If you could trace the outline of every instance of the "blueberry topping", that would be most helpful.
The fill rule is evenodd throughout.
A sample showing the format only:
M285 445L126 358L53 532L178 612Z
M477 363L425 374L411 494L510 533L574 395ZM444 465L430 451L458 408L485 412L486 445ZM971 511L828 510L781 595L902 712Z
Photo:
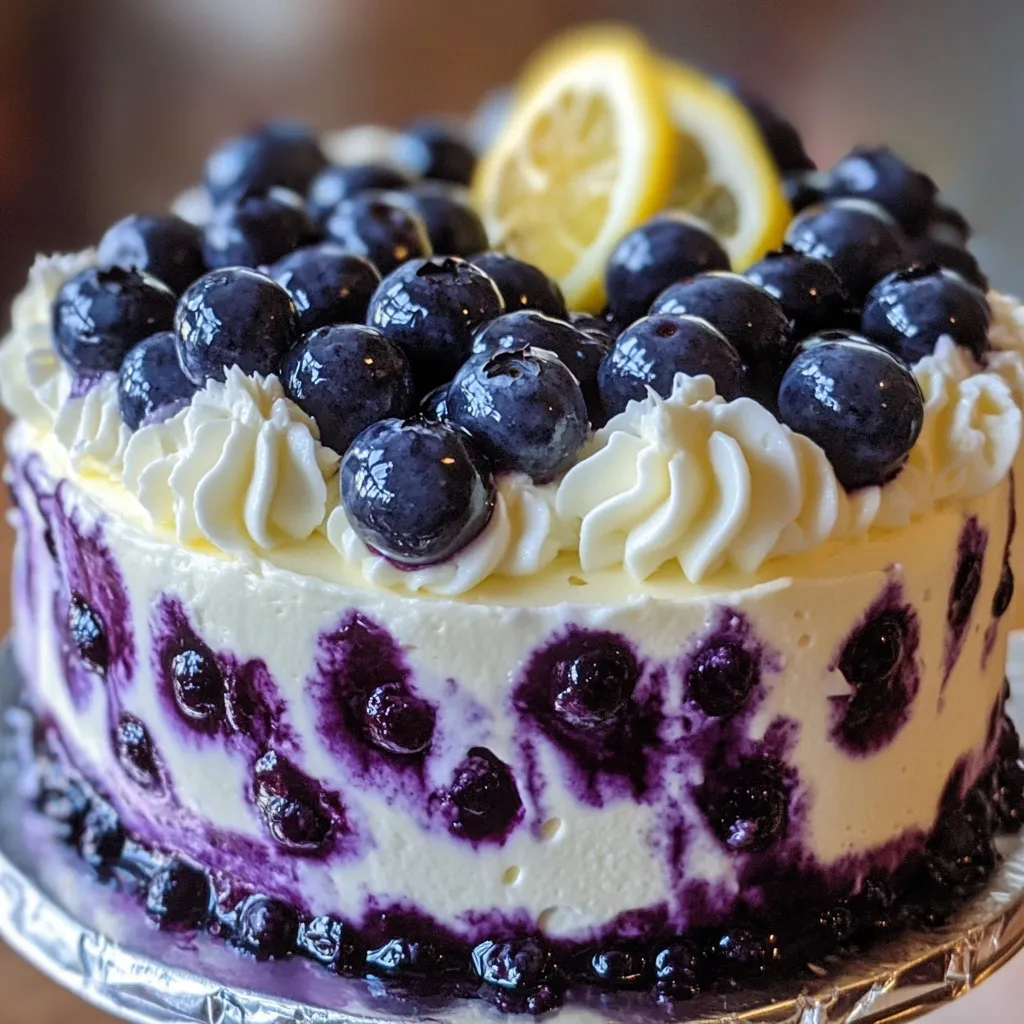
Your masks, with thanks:
M403 349L410 361L417 384L424 391L450 380L472 351L473 335L477 328L504 312L504 304L494 282L474 266L457 257L437 257L409 261L385 278L370 303L366 322L380 330Z
M874 148L857 146L832 169L827 193L829 198L858 198L876 203L883 208L911 235L924 231L932 213L937 192L936 184L926 175L911 168L888 146Z
M830 263L852 301L859 303L875 283L888 274L903 267L908 261L905 238L894 220L880 207L873 203L855 199L839 199L805 209L790 223L785 241L795 249Z
M253 954L259 961L285 959L295 952L300 923L298 913L292 905L276 898L259 895L251 895L244 900L237 909L234 929L229 941L234 945Z
M987 536L973 517L967 520L961 542L947 609L947 623L953 636L961 636L969 621L981 587Z
M819 334L805 341L784 376L779 395L779 416L790 428L811 438L824 449L842 485L849 490L886 482L900 470L921 430L924 402L917 380L904 362L884 348L852 333L835 331Z
M80 660L89 668L101 674L106 672L110 659L110 653L106 630L102 618L80 594L73 592L68 606L67 624L70 637L78 653Z
M213 890L208 876L199 868L184 861L176 859L153 874L147 889L145 902L147 914L157 922L162 930L175 931L196 931L203 928L209 919L213 903Z
M568 318L569 322L579 330L602 343L608 348L612 345L619 332L607 318L583 312L571 312Z
M98 872L106 871L121 857L126 840L126 834L119 818L113 808L105 802L97 800L92 802L84 817L77 841L79 854L88 865Z
M365 428L387 417L404 416L411 411L413 403L413 383L407 360L400 349L375 329L353 324L343 324L313 330L285 359L281 373L287 395L317 422L322 443L343 454L357 435Z
M222 720L225 710L225 685L223 677L211 652L205 646L185 648L174 655L170 663L170 677L173 695L177 707L188 721L216 724Z
M130 215L112 225L100 240L97 254L99 267L104 271L116 267L141 271L159 280L176 294L180 294L188 285L205 271L202 247L202 233L199 228L177 216Z
M277 185L304 195L314 178L328 163L313 132L306 127L288 122L279 122L242 136L226 140L208 158L205 170L205 185L214 204L246 195L261 195Z
M115 267L104 271L93 266L68 279L58 291L52 307L53 343L58 353L71 370L78 374L95 374L118 371L125 356L140 341L172 326L176 301L174 293L160 281L142 272Z
M903 617L894 611L884 611L872 618L857 631L846 644L840 657L839 668L847 682L856 687L887 682L896 675L903 661L906 639L906 631Z
M792 337L796 341L826 329L851 326L851 304L837 276L828 263L788 248L782 251L769 254L745 271L745 276L775 298L792 324Z
M254 769L254 795L258 809L273 839L287 850L298 853L318 851L323 848L331 832L331 822L323 812L317 786L275 751L268 751L256 763Z
M434 709L429 703L410 693L399 683L386 683L375 688L367 697L363 715L364 728L369 741L376 747L384 752L402 755L414 755L423 753L429 746L433 737L436 714Z
M269 274L290 294L298 313L300 331L305 333L321 327L342 323L360 323L364 321L369 302L380 281L380 276L373 264L362 257L353 255L334 243L323 244L299 249L285 256L269 268Z
M796 128L767 102L762 98L744 89L733 86L733 90L752 116L779 170L784 173L814 170L816 165L806 152L802 138Z
M784 784L781 766L772 759L752 759L741 762L738 767L720 774L705 783L700 796L701 805L715 833L728 848L736 852L759 852L767 849L785 832L788 815L788 795Z
M715 945L714 951L719 962L728 969L734 978L760 974L764 973L770 965L771 951L769 944L752 930L744 927L738 927L724 933Z
M334 165L326 167L313 179L307 194L307 203L310 214L322 222L340 202L366 192L384 190L403 190L413 185L413 179L397 168L383 164L366 163L364 164Z
M630 401L643 401L649 387L664 398L670 396L676 374L683 373L692 376L707 374L714 380L716 391L730 401L747 393L747 382L741 358L733 344L717 329L705 320L693 316L653 315L638 320L620 335L600 366L598 377L601 401L605 412L610 417L622 412Z
M683 1001L695 998L701 992L701 977L704 967L703 958L699 949L694 943L687 941L679 941L660 949L655 956L655 991L659 998L671 1001Z
M177 335L172 331L163 331L142 341L127 354L120 368L118 386L118 403L122 418L130 429L135 430L161 410L174 410L188 402L196 390L196 385L183 374L177 355Z
M810 206L817 205L825 200L829 181L828 175L822 172L811 170L809 171L795 171L786 175L783 180L783 189L792 212L796 214Z
M916 266L887 276L876 284L868 295L863 309L861 325L863 332L874 341L890 349L911 364L932 353L939 338L945 334L980 360L987 348L990 312L985 295L954 272L933 266Z
M1009 564L1004 564L996 591L993 597L992 608L992 614L994 618L1001 618L1009 608L1012 601L1014 590L1014 574Z
M503 837L521 818L523 811L521 799L510 767L485 748L476 747L470 749L467 756L455 770L450 788L445 795L444 807L449 829L453 834L473 841Z
M386 194L389 200L410 210L421 218L426 227L432 251L436 254L466 256L487 248L488 242L486 230L479 216L472 207L466 190L437 181L427 181L401 192Z
M558 284L541 270L533 265L501 252L481 252L469 257L470 261L494 281L509 312L520 310L534 310L556 319L567 320L569 315L562 292Z
M354 440L341 465L341 494L349 523L365 544L404 566L426 565L444 560L463 548L481 532L491 517L496 493L490 470L465 434L441 422L388 419L370 426Z
M607 352L606 342L584 332L562 320L558 320L533 310L522 310L501 315L476 332L473 348L474 354L497 350L521 349L530 346L551 352L563 362L579 383L591 423L601 425L605 419L598 386L598 374L601 362Z
M570 725L584 729L604 726L616 719L628 705L638 681L639 671L634 655L626 646L612 643L603 643L589 646L570 660L558 662L554 676L552 697L554 710Z
M438 386L426 394L421 401L419 411L423 418L435 422L447 419L447 394L449 385L445 383Z
M327 215L324 224L328 237L346 250L369 260L383 276L389 274L406 261L423 257L432 253L426 226L417 214L378 193L364 193L342 201Z
M706 714L713 717L731 717L742 709L759 678L758 664L754 656L738 643L726 640L714 642L702 648L694 658L686 674L687 697Z
M405 938L392 938L376 948L368 950L365 957L365 968L372 975L392 976L409 980L424 980L427 976L445 971L451 967L446 963L443 953L431 943Z
M361 951L358 944L352 937L350 930L341 921L329 916L320 916L301 924L297 940L298 952L322 966L341 972L351 973L358 970Z
M415 171L419 176L464 185L470 184L476 164L476 155L463 134L453 125L433 119L421 119L410 125L396 143L397 157L402 165Z
M966 249L924 236L909 240L908 254L913 262L925 265L936 265L955 272L984 293L989 290L990 284L974 255Z
M609 306L617 319L626 325L645 315L655 298L669 285L703 272L731 268L728 255L703 222L682 213L663 213L632 231L621 240L611 254L606 268L605 285Z
M448 420L468 431L496 469L523 472L539 483L550 481L573 465L588 434L589 420L585 401L577 380L562 361L544 350L528 348L477 354L465 363L453 380L447 394Z
M535 1013L543 1013L560 1005L565 982L557 970L552 951L537 938L527 938L510 941L485 941L474 947L471 956L473 969L486 986L495 988L499 1008L506 1011L528 1010ZM530 997L541 999L536 1004Z
M261 267L272 263L293 250L317 242L321 236L320 230L312 221L298 197L275 188L270 194L248 196L216 207L204 230L203 251L206 264L211 268L240 266Z
M191 285L182 296L173 320L178 339L178 356L185 375L198 386L204 386L209 378L224 381L227 368L237 365L246 374L259 373L266 375L277 372L284 356L299 339L298 317L294 304L287 291L270 278L244 267L234 267L210 272Z
M160 782L160 774L156 756L149 732L140 720L126 713L122 713L115 730L115 749L120 765L131 780L144 789L154 788Z

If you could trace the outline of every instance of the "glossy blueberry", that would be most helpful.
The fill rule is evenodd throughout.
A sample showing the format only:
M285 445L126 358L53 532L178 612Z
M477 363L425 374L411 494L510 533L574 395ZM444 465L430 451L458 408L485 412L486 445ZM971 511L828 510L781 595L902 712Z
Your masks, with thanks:
M605 419L598 386L598 375L601 363L609 348L605 341L582 331L563 320L558 320L533 310L522 310L504 314L479 329L474 338L473 353L524 348L530 346L552 352L568 367L580 386L592 425L602 425Z
M424 396L420 403L419 411L421 416L430 421L441 421L447 419L447 401L448 383L444 383L433 389Z
M723 334L705 320L691 316L653 315L638 320L621 334L603 360L598 373L599 391L604 412L610 417L622 412L630 401L646 399L648 387L663 397L670 396L676 374L683 373L692 376L706 373L714 379L717 392L728 400L740 397L747 392L747 382L740 354Z
M908 254L912 262L924 265L936 265L955 272L984 293L988 291L990 286L989 279L981 269L976 257L967 249L923 235L908 241Z
M865 335L894 352L911 364L932 353L939 338L946 335L981 361L988 346L988 333L991 317L987 300L979 290L952 271L932 266L915 266L890 275L878 282L868 295L862 313L861 327Z
M367 737L374 746L385 752L400 755L414 755L423 753L430 745L434 733L436 712L430 704L411 693L398 683L387 683L373 689L367 698L363 712L363 722Z
M260 961L284 959L295 953L300 923L298 912L292 905L281 900L261 895L250 895L236 909L236 921L229 940L232 944L252 954Z
M813 170L792 172L784 176L783 187L788 202L793 214L798 213L810 206L818 204L824 201L829 182L828 175L822 172Z
M688 699L697 705L705 714L715 717L730 717L742 709L759 678L758 664L754 656L738 643L722 639L703 647L694 658L686 673L686 691Z
M320 328L307 335L300 344L287 355L280 374L288 396L316 421L322 442L342 455L361 430L387 417L404 416L411 411L413 403L413 383L407 360L400 349L375 329L355 324L340 324Z
M770 253L747 270L744 276L774 297L793 326L791 333L795 341L826 329L851 326L851 304L838 277L827 262L787 248L781 251Z
M349 253L333 242L298 249L283 257L269 268L269 273L290 295L297 309L300 329L304 333L333 324L363 323L370 299L380 282L380 276L375 266L365 258Z
M231 267L208 273L191 285L181 297L174 318L179 360L187 377L200 387L209 379L225 380L226 368L236 365L247 375L257 372L266 375L277 372L285 355L299 339L298 315L294 304L287 291L269 277L244 267Z
M406 208L421 218L426 227L432 251L436 254L466 256L487 248L488 242L486 230L479 216L472 207L467 190L438 181L426 181L401 192L385 193L388 200Z
M363 163L361 164L331 165L326 167L313 179L307 194L307 203L310 215L322 222L339 202L368 191L391 190L403 190L413 185L413 179L401 170L385 164Z
M257 807L272 837L279 845L293 853L317 852L323 848L331 833L331 823L328 817L324 814L317 785L274 751L268 751L255 763L253 791Z
M730 266L728 255L703 222L683 213L662 213L627 234L613 250L606 267L605 286L609 308L622 324L627 325L645 315L655 298L672 283L712 270L728 270Z
M613 948L593 953L589 963L589 976L603 986L618 989L639 987L647 980L648 957L640 950L625 948Z
M683 1001L693 999L701 992L701 976L704 969L704 959L699 948L693 943L685 940L673 943L660 949L655 956L655 992L659 998L670 1001Z
M546 1012L560 1004L565 982L557 969L552 951L538 937L506 941L486 941L479 944L472 950L471 959L473 970L486 986L499 991L498 1005L505 1011L527 1010L537 1013ZM541 995L542 1003L535 1005L529 999Z
M94 800L85 814L77 840L79 854L88 865L98 872L106 871L121 857L126 840L126 833L118 816L110 805L100 800Z
M77 374L94 374L118 371L125 356L140 341L172 326L176 300L174 294L166 285L142 272L115 267L108 270L91 267L70 278L59 289L52 305L53 345L66 364Z
M768 942L749 928L738 927L725 932L719 939L714 948L715 957L723 967L728 970L733 978L737 978L764 973L771 964L771 949Z
M320 916L301 924L297 940L297 951L322 966L343 973L352 973L361 967L360 960L365 957L349 928L340 921L330 916Z
M476 164L476 155L465 136L455 125L435 119L419 119L404 130L396 145L396 155L402 166L410 168L421 177L466 185L470 184Z
M771 759L751 759L741 762L735 769L725 770L706 782L700 795L700 802L714 831L728 848L737 852L756 852L765 850L781 837L786 828L788 815L788 799L780 765Z
M537 267L507 254L495 251L485 251L469 257L470 262L479 268L495 282L509 312L520 310L534 310L556 319L567 320L569 315L562 292L558 284Z
M452 968L441 949L429 942L406 938L392 938L378 947L367 951L365 957L365 969L369 974L399 979L424 981L431 976L435 978Z
M223 719L225 711L225 684L223 676L211 652L204 646L184 648L175 654L170 663L170 676L173 695L177 707L187 720L217 724Z
M857 146L834 166L830 173L827 198L857 198L874 202L889 212L909 235L918 234L924 230L933 212L937 190L935 183L926 175L911 168L889 146L873 147Z
M510 767L485 748L476 747L469 750L468 755L455 769L452 782L444 798L444 809L450 831L456 835L473 841L502 837L522 816L522 802Z
M362 193L338 203L326 217L324 225L328 238L346 250L369 260L383 276L389 274L406 261L427 256L432 252L426 226L418 215L381 193Z
M814 170L816 165L806 152L803 141L797 129L764 99L745 89L736 87L733 83L726 82L745 106L757 125L765 142L768 147L779 170L783 172L790 172Z
M247 134L224 141L208 158L205 169L205 185L215 205L246 195L259 195L278 185L300 194L305 194L311 182L327 163L314 132L304 126L289 122L277 122Z
M456 257L436 257L410 261L385 277L371 301L366 322L380 330L404 351L410 362L417 385L424 392L450 380L472 352L474 333L481 325L504 313L504 303L493 281L470 263Z
M569 322L577 329L603 343L610 348L619 333L607 318L584 312L571 312L568 318Z
M925 236L948 245L963 248L968 244L972 233L971 227L965 216L957 210L947 205L937 202L932 208L930 215L924 229Z
M992 614L994 618L1000 618L1005 614L1011 604L1014 592L1014 574L1009 564L1004 564L996 591L993 597Z
M197 386L184 375L177 356L177 335L172 331L163 331L142 341L127 354L120 368L118 386L118 403L122 418L130 429L135 430L145 421L161 410L173 410L190 400Z
M350 525L365 544L399 564L412 566L430 564L446 559L463 548L481 532L491 517L496 491L489 467L464 433L444 423L390 419L371 425L354 440L341 465L341 494Z
M202 248L202 231L194 225L174 215L157 216L136 214L128 216L112 225L101 238L97 253L98 265L105 270L115 267L142 271L161 281L177 295L206 270Z
M162 930L173 931L195 931L204 928L209 919L213 903L213 890L208 876L197 867L180 859L176 859L152 875L146 893L145 904L148 915L157 922Z
M638 681L639 669L633 653L621 644L603 643L591 645L570 660L558 663L552 682L552 699L555 712L571 725L580 728L598 728L616 720L628 705Z
M160 773L151 737L144 724L138 718L122 712L114 732L114 744L119 763L130 779L139 786L145 789L153 788L159 783Z
M888 274L904 266L908 261L905 238L895 220L877 204L857 199L838 199L805 209L790 223L785 240L790 246L813 257L827 261L832 267L852 301L859 303L875 283Z
M73 591L69 603L67 617L67 625L69 636L81 660L86 666L99 673L105 673L110 659L110 653L106 630L101 615L79 594Z
M839 668L847 682L855 686L870 685L889 681L895 676L903 661L906 639L906 630L903 616L893 611L884 611L869 620L853 635L844 647L840 657Z
M779 393L779 416L790 428L811 438L824 449L842 485L849 490L885 482L900 470L920 432L923 416L923 395L909 366L884 348L850 332L832 331L813 336L805 342L785 373Z
M541 349L528 348L481 353L469 359L457 373L447 392L448 421L467 430L496 469L523 472L539 483L552 480L574 463L588 434L589 420L585 401L577 379L560 359Z
M271 264L293 250L317 242L321 236L320 230L311 219L297 196L275 188L269 194L246 196L235 201L217 206L204 230L203 253L206 264L212 269L237 266L260 267Z

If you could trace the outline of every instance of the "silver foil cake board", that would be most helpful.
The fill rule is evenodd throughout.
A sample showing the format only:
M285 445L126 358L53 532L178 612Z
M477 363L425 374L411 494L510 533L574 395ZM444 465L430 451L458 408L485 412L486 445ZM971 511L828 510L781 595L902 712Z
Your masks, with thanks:
M148 922L136 899L101 885L73 854L54 839L51 825L31 810L23 786L13 729L0 729L0 937L51 979L108 1013L141 1024L346 1024L387 1022L457 1024L507 1019L482 1001L465 1000L427 1006L398 1001L358 981L342 980L305 961L257 964L207 935L185 938L161 932ZM949 926L934 931L905 934L856 960L827 959L812 968L817 981L780 981L774 988L702 997L669 1013L644 998L571 1002L551 1016L560 1024L607 1021L616 1024L725 1024L879 1024L909 1021L959 997L989 977L1024 946L1024 842L1013 840L1003 846L1005 861L983 894L972 901ZM21 687L9 645L0 649L0 708L5 724L15 711ZM1014 719L1024 721L1024 685L1015 686Z

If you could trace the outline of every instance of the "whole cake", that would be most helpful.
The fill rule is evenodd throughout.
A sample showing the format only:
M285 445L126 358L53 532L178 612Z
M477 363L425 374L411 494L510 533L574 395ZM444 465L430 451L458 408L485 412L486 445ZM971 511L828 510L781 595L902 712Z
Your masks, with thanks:
M280 123L224 143L175 215L126 217L91 251L36 260L0 354L0 390L15 420L6 440L17 537L13 640L33 716L39 805L97 873L131 888L159 927L210 932L260 959L303 956L341 974L382 978L395 990L481 996L508 1010L547 1011L571 988L646 989L665 1001L792 970L902 926L939 922L980 887L998 860L991 838L1024 813L1018 735L1004 714L1006 646L1021 548L1014 531L1024 377L1024 307L990 290L966 245L967 223L937 199L935 184L885 148L858 147L829 173L815 171L793 129L757 102L662 61L627 33L599 30L556 45L535 63L481 161L455 129L437 122L323 138Z

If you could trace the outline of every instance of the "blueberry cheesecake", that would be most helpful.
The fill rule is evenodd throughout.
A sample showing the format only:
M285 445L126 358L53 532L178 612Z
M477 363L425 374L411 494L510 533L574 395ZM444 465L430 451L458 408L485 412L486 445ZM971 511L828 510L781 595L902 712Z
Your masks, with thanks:
M670 1003L830 963L896 929L938 924L981 888L998 861L992 837L1021 825L1024 767L1006 707L1006 646L1022 559L1016 524L1024 384L1024 306L991 289L966 248L968 224L939 201L935 184L888 149L857 147L830 172L814 169L794 129L747 94L666 62L627 32L597 29L554 43L532 68L498 137L479 155L459 126L440 121L321 137L293 124L274 124L227 141L208 160L202 184L172 214L127 216L90 251L37 258L0 351L0 394L15 420L5 440L16 538L13 642L35 724L32 770L38 806L96 874L129 887L155 928L211 934L257 960L301 959L398 993L482 998L507 1011L544 1013L593 990Z

